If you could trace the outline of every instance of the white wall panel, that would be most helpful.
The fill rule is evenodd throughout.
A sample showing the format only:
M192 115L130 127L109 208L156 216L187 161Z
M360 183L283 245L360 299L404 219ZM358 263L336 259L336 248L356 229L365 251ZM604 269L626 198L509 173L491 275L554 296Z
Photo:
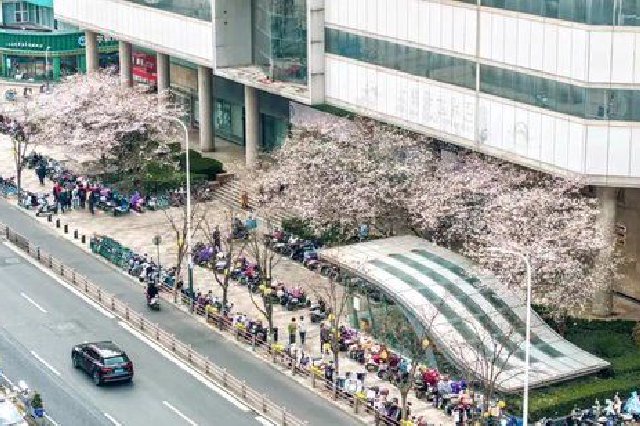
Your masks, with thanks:
M588 79L592 82L610 82L611 50L611 32L591 32L589 39L589 68Z
M541 113L537 112L531 111L528 118L529 119L528 126L528 142L527 157L536 160L541 160L542 131L542 117Z
M555 118L546 114L541 114L541 134L542 136L541 141L540 160L548 164L552 164L554 160L555 129Z
M492 59L492 21L493 15L489 13L482 12L480 18L480 57Z
M634 52L635 48L635 35L632 33L614 32L613 39L613 66L611 74L611 79L616 82L623 83L632 83L633 81Z
M441 7L441 42L440 47L447 50L453 50L453 31L463 32L465 28L455 28L453 24L453 7L448 5L443 4Z
M502 16L494 15L492 20L491 35L491 59L495 61L502 62L504 61L504 26L505 18Z
M464 107L465 97L461 92L451 91L451 133L457 135L462 135L464 131Z
M395 116L403 120L407 120L408 110L408 78L399 75L396 79L396 98L395 103L396 105L394 117Z
M630 176L640 176L640 128L633 128L632 131L630 153Z
M417 29L420 44L429 45L430 35L430 20L429 16L430 12L430 8L429 3L424 1L416 0L418 2L419 20L419 25ZM416 32L415 28L412 32Z
M517 42L517 54L516 65L527 68L530 66L531 38L530 39L531 31L531 21L523 19L518 21Z
M607 173L607 161L608 157L607 150L608 128L601 126L589 126L587 130L585 172L590 174L603 175Z
M340 25L346 26L348 21L349 5L348 3L343 1L339 1L338 4L339 2L337 9L337 15L335 16L336 22Z
M386 0L387 16L388 23L387 32L383 35L394 38L399 38L398 28L400 24L398 20L398 8L399 4L398 0Z
M344 2L347 10L347 14L343 17L342 21L345 22L345 26L361 30L358 24L358 16L357 18L358 13L357 6L358 8L357 0L346 0Z
M557 49L557 74L566 77L571 77L572 44L572 29L564 27L558 27L558 39L559 41L556 47Z
M430 46L441 46L441 5L438 3L429 3L429 38L427 44Z
M569 135L568 158L568 162L567 166L569 170L580 173L583 173L584 165L584 144L585 126L575 122L569 122Z
M488 134L488 138L486 143L490 145L498 148L502 148L503 144L503 138L504 134L502 120L502 104L498 102L494 101L490 103L490 121Z
M351 103L359 103L359 94L358 90L359 84L359 74L358 70L360 67L351 63L347 63L347 79L346 92L344 96L347 101Z
M378 30L378 9L377 4L379 0L367 0L367 7L360 12L362 13L366 13L366 30L371 33L376 33Z
M543 71L553 74L556 74L557 70L557 55L558 33L558 29L555 25L545 24L544 27L544 37L543 60Z
M443 131L448 133L452 133L452 116L451 112L452 108L452 94L450 90L443 87L440 88L439 109L440 121L440 125L439 129Z
M541 70L543 69L544 55L544 26L541 22L532 21L531 24L531 40L539 42L531 42L530 65L531 69Z
M504 21L504 62L511 64L517 63L518 35L518 19L511 17L506 17Z
M397 107L397 86L396 75L384 72L380 72L380 77L384 80L386 80L386 105L384 111L387 115L395 116Z
M407 102L408 106L407 115L407 120L414 123L420 123L420 83L413 79L408 79L407 84Z
M567 168L568 161L569 135L569 126L568 119L560 118L555 118L554 151L554 159L553 164L563 168Z
M357 93L356 100L356 104L361 105L367 105L367 101L368 77L367 68L355 65L352 73L357 75L356 81L355 92Z
M387 9L387 2L384 0L376 0L377 20L377 33L382 34L388 34L387 24L388 20Z
M475 132L476 130L475 126L476 116L475 112L476 104L476 100L474 95L470 94L465 94L464 101L464 112L463 110L464 118L463 125L462 136L469 140L476 140Z
M356 0L357 5L356 9L358 28L366 32L368 26L367 19L367 11L370 2L367 0ZM372 21L375 22L375 19Z
M465 9L465 42L464 53L470 55L476 55L477 19L476 11Z
M466 16L465 9L460 8L456 7L452 7L453 17L453 24L451 30L453 39L452 46L452 50L458 52L465 52L465 37L468 30L466 26Z
M408 13L408 38L410 42L416 43L420 43L421 41L420 35L423 30L421 27L426 27L426 24L421 21L420 10L420 4L424 3L419 0L408 0Z
M188 58L201 64L212 65L214 57L213 34L213 27L212 23L171 14L127 2L119 2L108 0L91 0L91 2L82 2L75 0L56 0L56 16L63 20L88 28L107 33L121 39L133 41L138 45L161 49L167 53L184 58Z
M502 149L513 152L515 148L515 110L514 106L508 104L504 104L502 108L502 131L503 135L502 142Z
M629 173L630 157L631 129L622 127L610 127L609 132L608 157L607 172L608 175L627 176Z
M528 112L522 108L515 108L514 133L514 144L513 151L519 155L526 157L528 153L528 141L529 137L528 118Z
M424 126L429 126L429 118L431 114L430 107L430 89L431 85L424 80L420 82L420 123Z
M587 33L586 31L574 28L572 31L572 47L571 74L572 78L580 80L586 80L587 58Z

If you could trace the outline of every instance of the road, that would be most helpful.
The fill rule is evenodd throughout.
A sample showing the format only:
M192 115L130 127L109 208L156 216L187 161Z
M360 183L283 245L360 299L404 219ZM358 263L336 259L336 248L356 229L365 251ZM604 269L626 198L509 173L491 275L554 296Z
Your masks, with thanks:
M245 381L252 388L263 393L274 402L286 407L288 411L312 425L352 425L356 422L352 417L275 370L267 364L208 329L205 325L195 321L183 312L165 303L161 312L148 312L142 288L128 277L99 261L89 254L57 234L55 229L37 221L10 205L4 200L0 200L0 221L7 225L62 261L136 310L167 331L175 335L183 342L192 346L195 350L204 355L236 377Z
M216 424L241 425L260 425L254 413L212 384L189 374L187 367L108 313L94 308L58 281L34 266L4 244L0 244L0 350L4 372L14 380L25 380L32 388L41 392L49 415L60 425L125 425L188 426ZM72 366L70 356L71 347L77 343L111 339L124 349L134 362L135 377L132 384L111 384L99 387L95 386L88 375Z

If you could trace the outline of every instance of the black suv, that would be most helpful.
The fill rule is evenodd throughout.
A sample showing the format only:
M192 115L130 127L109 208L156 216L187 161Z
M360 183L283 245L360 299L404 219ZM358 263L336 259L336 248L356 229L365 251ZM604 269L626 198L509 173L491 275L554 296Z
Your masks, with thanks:
M81 344L73 347L71 354L72 362L74 367L83 370L92 376L93 382L98 386L104 383L119 381L130 382L133 377L133 364L124 351L120 350L112 341L101 341L103 342L87 343Z

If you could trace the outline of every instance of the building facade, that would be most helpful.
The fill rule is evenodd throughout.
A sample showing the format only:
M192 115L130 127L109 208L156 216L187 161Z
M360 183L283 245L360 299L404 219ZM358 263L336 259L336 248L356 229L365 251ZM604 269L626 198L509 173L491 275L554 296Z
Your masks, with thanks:
M52 0L9 1L5 0L0 2L2 8L0 27L0 77L21 81L32 81L57 80L64 76L86 71L85 58L84 33L77 28L58 21L54 17ZM117 41L101 35L98 46L102 66L117 63Z
M56 19L86 29L92 38L98 32L121 40L121 57L131 43L158 51L158 86L171 80L169 66L159 66L170 57L187 61L197 68L198 117L203 150L214 149L215 126L224 137L242 136L248 162L253 162L266 133L282 133L286 102L293 101L310 105L328 104L436 137L447 142L550 173L578 175L594 187L602 203L602 225L636 258L640 253L636 233L631 231L640 227L639 193L640 181L640 0L91 0L56 0ZM636 263L630 270L630 282L621 284L620 290L640 300ZM282 112L276 126L269 119L274 110ZM609 311L606 297L597 309L603 314ZM123 67L123 81L131 81L129 68Z

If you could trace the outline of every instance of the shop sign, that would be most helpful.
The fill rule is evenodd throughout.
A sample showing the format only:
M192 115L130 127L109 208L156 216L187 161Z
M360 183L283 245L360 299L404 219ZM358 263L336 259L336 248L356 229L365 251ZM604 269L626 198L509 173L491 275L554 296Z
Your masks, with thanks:
M97 40L98 44L103 44L115 41L115 40L112 36L97 35ZM82 35L78 37L78 46L83 47L87 46L86 45L86 39L85 35Z
M6 46L10 48L20 48L39 49L43 49L44 45L42 43L20 42L8 42Z

